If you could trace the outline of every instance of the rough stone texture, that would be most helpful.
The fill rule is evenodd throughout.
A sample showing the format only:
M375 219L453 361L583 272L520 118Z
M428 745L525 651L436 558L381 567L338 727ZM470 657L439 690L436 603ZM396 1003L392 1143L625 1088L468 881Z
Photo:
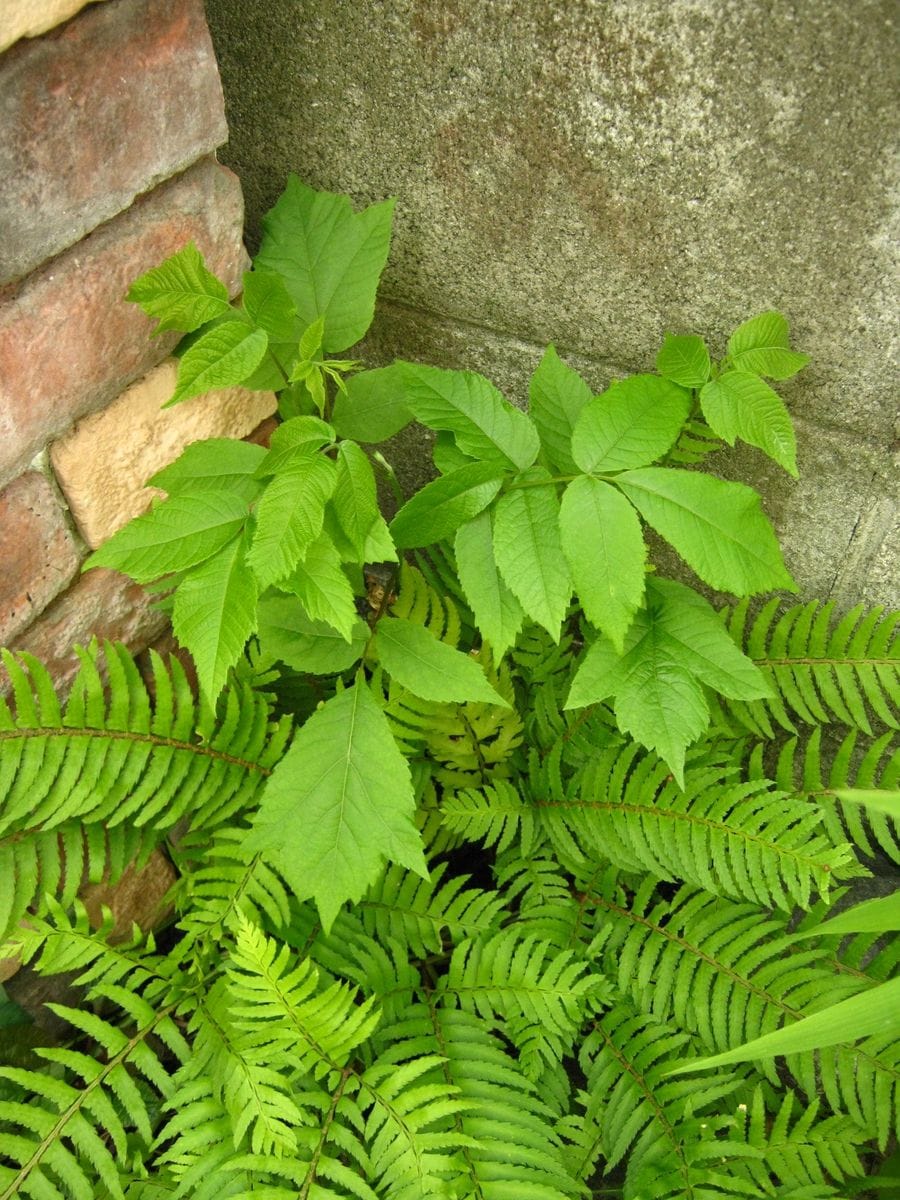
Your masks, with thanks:
M158 928L173 914L173 907L163 903L165 895L178 878L170 859L158 848L150 856L144 867L139 870L130 865L115 884L104 882L84 886L80 893L93 926L100 926L103 906L110 909L115 921L111 941L122 940L130 935L133 922L144 932Z
M164 411L161 406L173 395L178 365L170 359L141 380L105 409L84 419L64 438L50 446L52 465L79 529L87 544L94 549L131 519L146 510L159 491L143 486L149 477L176 458L190 442L211 437L242 438L252 433L262 420L276 411L275 394L234 388L203 395Z
M4 0L3 8L0 14L0 53L21 38L30 38L39 36L67 20L85 7L89 0Z
M75 644L87 645L93 636L125 643L133 653L138 653L163 632L167 623L163 615L152 607L142 588L113 571L94 569L83 576L42 613L27 630L10 643L12 651L27 651L41 660L59 686L65 689L77 672L79 661L72 648ZM0 679L0 690L5 681Z
M130 284L139 275L193 239L234 294L247 259L241 243L242 203L240 184L231 172L207 160L158 188L27 279L16 292L0 303L0 485L19 473L49 440L65 432L77 418L102 408L168 354L179 337L171 332L153 340L147 335L155 323L123 298Z
M0 284L20 278L128 206L134 197L177 173L221 145L227 137L220 83L201 0L163 6L151 0L118 0L86 11L52 36L17 46L0 61L0 227L6 233L0 245Z
M0 643L4 646L66 587L77 571L82 554L66 523L62 508L49 481L40 472L32 471L19 477L0 494Z
M679 0L571 4L561 0L503 0L490 4L445 0L403 0L377 9L345 0L315 0L299 11L293 0L273 0L249 23L240 0L208 0L207 13L221 69L232 141L223 156L243 178L251 243L291 169L315 186L348 192L359 204L397 195L395 240L381 295L393 303L379 321L378 338L406 357L466 365L523 380L511 363L524 344L533 363L548 340L573 360L599 363L602 375L649 368L665 332L701 332L720 353L733 326L760 310L776 306L790 318L795 344L813 356L813 366L782 389L802 427L806 460L821 469L797 504L790 481L777 480L774 507L786 514L785 532L804 560L799 577L825 579L830 573L813 561L823 545L847 551L847 527L863 536L871 509L894 506L889 453L896 421L897 110L897 11L893 0L861 0L858 4ZM875 566L871 543L852 541L856 578L840 583L840 593L900 603L896 571ZM848 495L830 455L864 453ZM448 340L436 349L427 321L440 322ZM822 532L804 546L814 522Z

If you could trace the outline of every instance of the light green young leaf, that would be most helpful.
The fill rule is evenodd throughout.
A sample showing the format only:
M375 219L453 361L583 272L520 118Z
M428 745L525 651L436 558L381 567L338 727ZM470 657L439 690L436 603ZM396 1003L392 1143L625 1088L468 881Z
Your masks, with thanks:
M588 473L617 471L649 464L667 452L675 442L691 410L691 392L667 379L646 374L632 376L613 385L583 408L575 427L572 442L572 454L580 470Z
M393 739L388 721L361 680L332 697L307 720L269 780L245 848L252 853L261 852L272 861L299 899L313 898L327 931L345 901L358 901L381 874L385 861L396 862L424 877L428 876L420 837L414 823L415 801L409 767Z
M398 363L387 367L360 372L347 378L345 382L346 390L336 395L332 417L335 429L340 436L365 443L382 442L395 435L412 420L412 415L404 403L402 373Z
M379 514L375 519L367 534L363 557L366 562L377 562L398 561L397 551L388 527L383 517Z
M247 503L238 495L217 492L190 496L175 496L157 505L148 513L131 521L89 557L84 568L105 567L120 571L140 583L148 583L167 575L198 565L214 555L238 533L248 516Z
M317 417L309 415L301 415L285 421L274 430L269 443L269 451L258 467L257 474L261 478L277 474L285 468L300 464L314 452L334 442L334 430L330 425Z
M228 321L216 326L197 340L179 360L176 390L164 407L169 407L212 390L229 387L245 382L263 359L269 341L263 329L253 329L241 321Z
M519 602L506 585L497 568L494 552L492 515L489 511L483 511L456 531L455 554L460 584L474 615L476 626L490 645L495 664L499 663L506 651L513 645L524 620L524 613Z
M795 1023L752 1040L734 1049L721 1054L693 1061L667 1073L671 1075L712 1068L739 1062L756 1061L776 1055L783 1056L853 1042L868 1036L887 1037L900 1031L900 978L896 978L826 1008Z
M242 654L247 641L256 629L258 589L254 577L247 569L244 559L248 540L246 532L234 539L201 565L191 570L177 587L172 614L172 630L180 644L189 651L195 663L199 685L207 702L213 707L225 683L229 669L236 664Z
M758 493L745 485L723 481L705 474L674 469L650 467L622 473L615 481L648 523L669 542L701 579L712 587L741 596L781 588L796 592L796 586L785 568L776 535L761 508Z
M712 430L732 446L738 436L744 441L759 448L796 478L796 441L791 419L782 399L757 375L745 370L732 370L707 383L702 389L700 399L704 415Z
M322 531L325 505L333 491L336 478L335 464L318 452L298 453L295 459L271 479L256 508L256 531L246 561L255 574L261 589L284 579L304 557Z
M378 622L376 644L381 663L395 680L414 695L426 700L449 703L482 702L509 708L509 704L489 683L480 665L472 658L439 640L422 625L402 618L386 618Z
M461 451L458 446L452 433L445 431L438 431L435 436L432 448L432 460L439 473L446 475L464 466L472 464L475 460Z
M160 319L153 335L172 329L189 333L230 310L226 286L207 269L202 256L194 243L190 242L184 248L168 258L159 266L148 271L133 282L126 295L126 299L139 305L147 315Z
M625 639L623 655L607 637L601 637L589 649L574 678L565 708L580 708L612 697L619 728L661 755L682 784L685 748L705 731L709 710L703 692L703 684L733 698L754 699L770 694L762 673L738 648L709 604L693 590L671 580L651 579L647 581L647 606L637 613Z
M311 619L306 615L297 599L286 595L268 594L259 601L259 621L258 636L262 651L296 670L313 674L332 674L347 670L361 657L371 632L367 624L358 618L352 626L349 643L335 628L325 622Z
M227 492L240 497L249 505L257 498L263 486L253 476L266 455L265 449L255 444L227 438L213 438L189 444L176 460L147 480L149 486L161 488L172 496L196 495L205 492Z
M709 351L703 339L695 335L673 335L667 334L663 346L657 354L656 368L660 375L682 386L690 388L700 388L709 379L711 366Z
M494 461L470 463L439 477L423 487L406 502L391 522L390 531L396 545L401 548L426 546L447 538L462 524L487 508L499 491L505 468Z
M577 469L571 453L572 435L581 411L592 398L591 390L578 373L559 358L554 346L549 345L529 384L529 411L537 427L543 449L551 466L562 473L574 473Z
M299 357L304 360L311 360L321 351L325 329L325 317L321 315L307 327L299 340Z
M746 321L735 330L728 342L728 352L734 366L739 369L749 371L778 380L790 378L808 363L809 355L790 350L788 324L784 316L776 311L768 311Z
M646 552L641 524L633 507L614 486L583 474L568 484L560 504L560 525L563 549L570 566L577 596L588 620L609 637L618 650L622 650L625 634L644 596Z
M405 404L419 422L434 430L446 430L453 433L462 452L475 458L495 462L507 469L525 469L535 462L540 448L537 428L528 416L512 406L489 380L473 372L448 370L401 362Z
M546 629L557 642L572 590L570 571L562 547L559 523L559 504L555 487L548 472L541 467L534 467L517 478L510 490L497 501L493 529L493 539L496 564L506 584L519 601L527 616Z
M372 321L377 284L388 255L394 200L388 200L354 213L346 196L317 191L304 185L297 176L292 175L282 196L263 219L263 239L254 264L282 275L304 327L313 324L319 316L325 318L324 352L338 352L360 341Z
M336 462L336 479L332 502L332 506L344 534L353 548L358 560L363 561L367 536L379 515L374 474L368 457L354 441L344 441L339 444Z
M347 642L352 642L358 618L351 584L342 568L340 554L328 537L323 534L308 547L303 562L296 565L288 577L280 582L279 587L297 596L308 616L313 620L322 621L336 629Z
M243 308L255 326L265 331L271 342L284 344L296 341L299 332L296 308L282 278L273 272L257 269L244 273L242 301Z

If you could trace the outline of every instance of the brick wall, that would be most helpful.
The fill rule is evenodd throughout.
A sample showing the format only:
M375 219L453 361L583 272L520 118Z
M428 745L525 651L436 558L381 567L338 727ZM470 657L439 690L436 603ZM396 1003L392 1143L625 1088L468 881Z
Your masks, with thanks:
M76 669L71 647L95 635L122 640L137 652L163 634L164 622L148 605L142 590L111 571L80 572L87 554L151 502L143 481L201 436L248 436L275 409L273 396L236 390L198 398L163 414L159 408L173 391L172 334L151 339L152 322L122 298L133 279L193 239L235 294L247 259L242 244L243 206L240 183L214 156L227 137L219 76L201 0L57 0L35 6L32 0L6 0L0 8L0 567L0 644L38 654L62 683Z

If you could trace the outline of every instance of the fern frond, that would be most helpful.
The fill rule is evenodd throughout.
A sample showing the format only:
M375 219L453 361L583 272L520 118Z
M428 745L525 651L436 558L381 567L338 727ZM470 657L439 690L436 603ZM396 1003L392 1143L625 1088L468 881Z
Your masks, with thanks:
M442 823L451 831L464 835L466 842L480 842L487 847L494 847L498 853L508 849L520 836L520 830L525 827L524 837L529 843L533 836L533 808L524 801L515 787L505 780L497 779L493 785L487 785L480 789L467 788L449 792L442 800L440 810Z
M610 876L605 894L598 888L591 897L607 913L609 932L600 963L638 1007L697 1036L705 1049L727 1050L876 985L876 981L855 970L837 971L827 949L794 943L787 936L787 917L762 913L758 907L718 899L692 888L682 888L671 901L657 900L653 880L646 881L629 904ZM862 1128L877 1129L883 1145L893 1119L900 1126L900 1047L888 1037L790 1056L786 1060L796 1081L811 1100L823 1093L835 1111L849 1114ZM772 1059L757 1064L777 1084Z
M598 753L562 803L546 802L541 810L551 834L570 830L588 860L602 856L624 870L650 872L658 878L693 882L715 893L790 909L795 903L808 908L813 889L823 894L841 871L851 872L852 855L848 845L833 846L819 830L823 820L821 809L805 800L774 789L767 781L740 782L728 768L688 768L683 791L677 787L663 762L633 743Z
M440 1053L432 1075L457 1094L464 1106L452 1119L452 1128L463 1144L451 1172L452 1189L450 1194L463 1200L564 1200L583 1191L565 1166L561 1141L554 1123L554 1112L544 1101L535 1084L526 1078L518 1061L505 1048L501 1040L471 1013L430 1003L414 1006L397 1026L384 1030L394 1047L384 1058Z
M169 828L187 816L194 827L222 824L241 808L252 804L271 769L285 751L289 724L271 725L267 699L245 687L226 693L217 720L197 712L181 666L174 658L167 668L153 655L155 703L125 647L106 644L102 661L96 647L80 652L81 664L65 708L53 691L46 671L32 657L3 655L15 697L15 712L0 698L0 867L6 867L0 887L1 942L30 905L42 912L43 895L56 892L69 903L82 880L82 861L86 852L88 877L98 878L136 853L146 855Z
M560 951L513 926L486 939L462 942L454 950L446 973L441 978L434 992L439 1001L479 1015L490 1027L500 1016L504 1030L518 1046L527 1072L539 1066L539 1058L559 1062L569 1051L589 1005L607 991L600 976L588 974L587 964L571 951Z
M782 601L776 598L766 604L748 630L748 601L722 613L733 639L765 674L774 691L772 699L749 702L719 700L725 722L761 737L772 738L776 727L796 733L795 720L810 725L837 723L873 735L873 722L894 729L900 728L900 639L896 638L900 612L887 613L881 608L856 607L835 623L833 603L811 602L782 609Z
M391 866L369 891L358 907L366 932L383 943L391 939L406 947L412 956L422 958L443 949L444 930L452 942L487 935L499 928L504 906L502 898L494 893L466 886L468 878L458 875L442 883L447 865L438 863L427 880L396 866Z

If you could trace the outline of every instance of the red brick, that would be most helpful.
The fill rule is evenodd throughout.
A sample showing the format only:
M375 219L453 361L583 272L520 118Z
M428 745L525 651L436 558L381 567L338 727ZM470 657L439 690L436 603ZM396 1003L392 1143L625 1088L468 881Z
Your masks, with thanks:
M71 682L80 663L72 648L74 644L87 645L92 637L123 642L136 654L161 635L167 625L166 617L150 608L149 601L142 588L115 572L97 568L85 574L47 609L10 647L13 651L27 651L42 661L56 681L64 688ZM4 690L5 676L0 681L0 690Z
M17 479L0 494L0 645L5 645L31 622L69 583L78 569L81 554L66 524L61 507L48 480L38 472L28 472Z
M124 209L139 195L206 155L227 140L221 84L201 0L159 4L158 0L120 0L87 9L50 36L16 46L0 62L0 230L0 284L18 279Z
M19 474L46 442L65 431L77 418L103 407L168 354L179 337L175 333L152 339L148 336L154 324L136 305L124 302L125 293L135 278L194 239L214 270L235 294L247 259L241 243L243 208L239 181L232 173L209 159L136 201L133 206L27 279L0 307L0 485Z

